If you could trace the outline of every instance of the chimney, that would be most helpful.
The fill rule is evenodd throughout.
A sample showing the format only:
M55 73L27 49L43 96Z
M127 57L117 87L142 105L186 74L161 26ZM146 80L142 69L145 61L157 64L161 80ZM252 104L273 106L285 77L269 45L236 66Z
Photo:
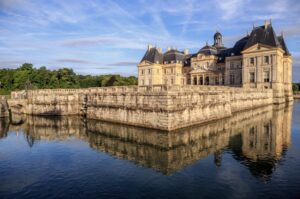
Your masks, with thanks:
M189 54L189 50L188 49L184 49L184 55L188 55Z
M158 52L161 53L162 53L162 49L161 48L157 48Z
M266 30L268 26L269 24L270 26L270 22L266 20L265 19L264 26Z
M149 51L152 47L152 45L150 44L148 44L148 49Z

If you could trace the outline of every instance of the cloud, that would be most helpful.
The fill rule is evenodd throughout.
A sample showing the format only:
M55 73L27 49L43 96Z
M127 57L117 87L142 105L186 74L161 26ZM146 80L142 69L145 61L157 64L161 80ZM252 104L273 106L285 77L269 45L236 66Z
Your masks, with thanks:
M110 63L106 65L113 66L137 66L138 62L132 61L124 61L122 62Z
M9 61L0 65L5 66L13 66L21 64L26 61L39 65L54 66L67 65L81 72L91 73L98 72L96 68L114 73L136 73L136 64L142 58L148 43L166 49L169 45L179 49L189 48L191 52L195 52L204 45L206 40L211 41L213 33L217 29L222 32L226 46L230 46L250 30L254 21L256 25L262 24L265 19L271 17L277 30L283 29L288 47L293 56L299 50L300 20L299 16L300 10L300 2L293 0L226 0L217 0L202 2L187 0L152 0L149 4L148 0L126 1L94 0L90 1L80 0L76 1L70 0L41 0L37 1L27 0L0 0L0 61ZM300 63L296 59L293 63Z
M221 11L222 16L220 17L224 20L231 20L236 16L243 12L243 8L242 6L244 5L245 1L237 0L226 0L228 1L221 0L217 0L216 3L216 4L219 8Z
M97 64L95 65L102 64L98 62L86 61L88 60L73 59L59 59L55 61L58 61L56 62L65 63L69 63L84 64Z

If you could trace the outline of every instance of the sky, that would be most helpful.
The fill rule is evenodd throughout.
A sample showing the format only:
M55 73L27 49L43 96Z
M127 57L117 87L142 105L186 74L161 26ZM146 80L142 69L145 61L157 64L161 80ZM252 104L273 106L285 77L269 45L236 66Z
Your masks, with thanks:
M209 1L193 0L66 0L0 0L0 68L16 68L25 62L32 63L36 67L45 66L50 69L57 69L63 67L73 68L76 73L85 74L119 74L127 76L137 74L137 65L143 56L149 44L159 47L165 51L169 46L181 50L188 48L191 53L195 53L207 43L213 44L213 34L218 30L223 34L223 42L226 47L232 47L236 41L252 31L253 26L263 25L265 20L271 19L275 31L279 36L282 31L288 47L293 57L293 82L300 82L300 0L213 0Z

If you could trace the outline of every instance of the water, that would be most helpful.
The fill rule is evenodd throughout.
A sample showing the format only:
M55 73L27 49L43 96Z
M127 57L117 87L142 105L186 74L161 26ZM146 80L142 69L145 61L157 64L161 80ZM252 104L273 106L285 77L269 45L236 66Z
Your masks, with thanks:
M6 120L1 120L0 125L0 198L175 198L300 198L300 101L295 101L293 106L270 106L258 109L237 113L232 117L203 125L183 129L170 133L91 120L85 121L81 118L75 117L34 117L19 115L13 115L10 123Z

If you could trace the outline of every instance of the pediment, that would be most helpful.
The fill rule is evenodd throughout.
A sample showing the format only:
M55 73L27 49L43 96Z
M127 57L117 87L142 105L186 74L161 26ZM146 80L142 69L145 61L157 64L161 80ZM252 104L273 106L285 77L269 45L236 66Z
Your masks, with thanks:
M241 52L242 54L247 53L257 52L264 51L272 50L275 48L264 44L257 43L259 44L256 44L246 49L245 49Z
M144 61L141 62L137 65L140 66L147 66L151 64L150 62L144 60Z

